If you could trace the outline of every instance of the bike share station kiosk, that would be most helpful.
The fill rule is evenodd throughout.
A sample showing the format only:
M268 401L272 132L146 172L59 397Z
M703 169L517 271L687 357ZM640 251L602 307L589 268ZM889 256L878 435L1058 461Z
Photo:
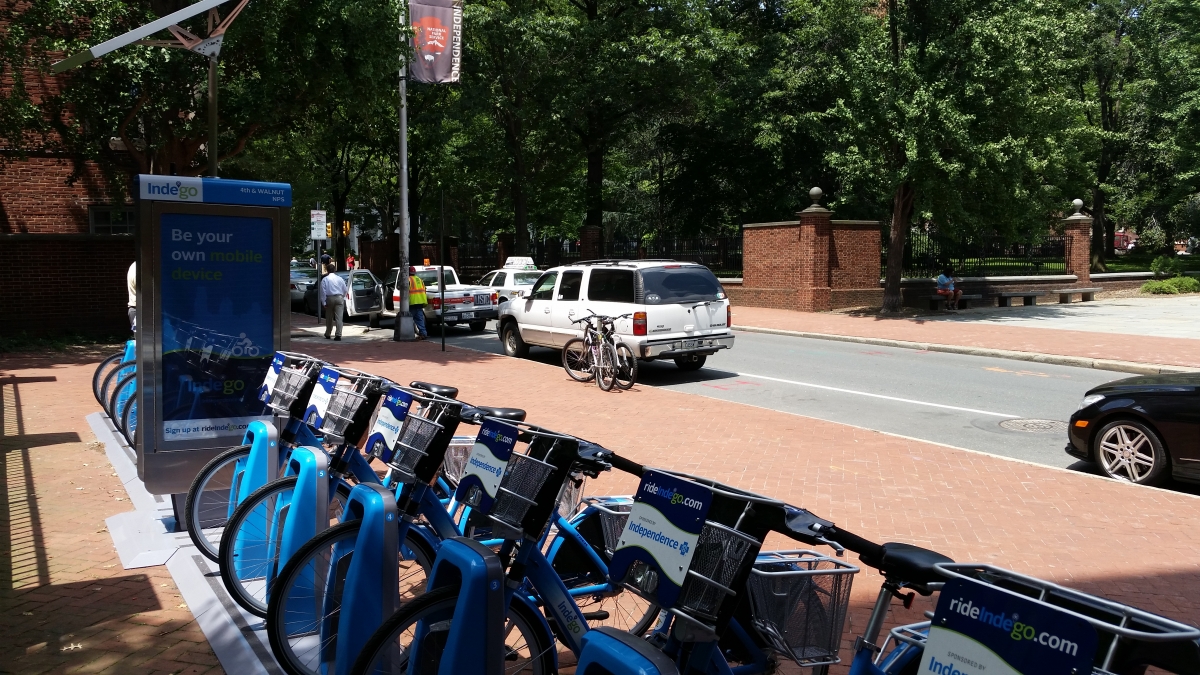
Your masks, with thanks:
M291 188L288 184L173 176L139 175L137 371L139 422L136 437L137 474L150 494L171 495L180 514L190 485L201 468L219 452L242 443L248 426L257 419L271 424L272 417L257 395L275 351L287 349L289 338L289 265Z

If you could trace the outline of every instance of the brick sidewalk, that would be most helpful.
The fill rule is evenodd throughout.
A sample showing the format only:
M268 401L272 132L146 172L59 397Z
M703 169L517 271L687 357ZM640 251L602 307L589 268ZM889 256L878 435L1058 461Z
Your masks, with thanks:
M984 324L973 325L965 322L927 321L920 318L886 318L823 312L819 313L735 306L733 310L733 325L795 331L1030 352L1095 359L1107 359L1155 364L1200 367L1200 340Z
M459 386L464 401L527 408L530 421L592 439L637 461L701 474L804 506L866 537L926 545L959 559L994 563L1121 600L1192 623L1200 622L1200 498L1120 484L1099 478L962 451L827 422L660 389L636 387L631 391L605 394L592 385L575 383L553 366L452 348L443 355L434 344L305 341L292 348L401 381L422 379ZM54 381L20 380L3 386L6 403L19 402L21 417L5 409L6 501L13 526L0 529L22 560L5 597L0 625L11 636L0 654L15 672L201 672L213 659L163 567L123 573L103 526L103 517L129 509L101 451L95 448L82 416L97 408L88 391L92 366L84 362L50 365L48 359L8 359L0 363L0 378L56 377ZM855 582L849 630L861 631L880 579L864 572ZM635 479L612 472L587 487L590 494L630 493ZM893 621L919 621L930 603L920 601L909 611L896 607ZM28 512L18 489L34 491ZM789 546L781 536L767 546Z
M31 675L36 673L191 674L222 672L165 566L124 571L105 526L105 518L131 509L129 498L83 417L99 409L89 389L98 357L20 357L0 354L0 446L4 459L0 498L0 633L0 673Z

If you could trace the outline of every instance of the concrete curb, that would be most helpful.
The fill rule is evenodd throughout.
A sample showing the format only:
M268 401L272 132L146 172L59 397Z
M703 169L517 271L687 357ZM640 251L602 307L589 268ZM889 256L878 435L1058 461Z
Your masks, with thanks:
M1200 372L1200 368L1091 358L999 349L895 340L891 339L796 331L747 326L733 325L732 329L740 331L836 341L927 351L990 357L1066 366L1086 368L1142 375Z

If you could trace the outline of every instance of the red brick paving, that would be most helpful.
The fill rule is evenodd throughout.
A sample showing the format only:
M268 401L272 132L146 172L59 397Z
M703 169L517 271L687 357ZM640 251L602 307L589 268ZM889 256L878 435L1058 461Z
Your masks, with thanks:
M0 639L0 672L27 675L43 673L161 674L192 675L222 672L165 566L124 571L105 526L105 518L131 509L132 503L83 417L100 409L89 391L99 353L79 355L0 355L0 448L4 460L0 485Z
M1187 495L1125 485L1090 476L992 457L807 418L660 389L644 388L605 394L592 385L575 383L556 367L452 348L444 354L432 343L294 341L292 348L401 381L422 379L459 386L466 401L526 408L530 421L592 439L639 462L698 473L805 507L869 538L910 542L939 550L959 560L989 562L1139 605L1191 623L1200 622L1200 499ZM39 577L36 557L12 577L14 590L4 590L0 627L7 636L0 657L15 672L219 672L200 634L163 567L123 572L102 523L105 517L129 508L109 494L120 489L82 417L97 408L88 390L93 365L82 360L56 364L53 356L0 360L0 377L55 376L57 381L19 383L23 434L76 431L82 441L19 449L21 435L2 437L10 467L29 458L48 570ZM855 581L848 635L862 629L880 578L865 571ZM637 484L631 476L611 472L587 487L590 494L628 494ZM911 610L894 609L893 621L918 622L931 603L919 601ZM13 524L0 532L19 545L19 506L8 499ZM108 595L91 588L109 588L123 581L124 591ZM791 545L780 537L767 541L769 548ZM16 494L11 467L8 496ZM31 555L27 544L12 555ZM77 642L81 650L61 652Z
M1193 367L1200 367L1200 340L1012 326L973 324L963 321L929 321L919 318L889 318L734 306L733 325L806 332L1031 352L1098 359L1107 359Z

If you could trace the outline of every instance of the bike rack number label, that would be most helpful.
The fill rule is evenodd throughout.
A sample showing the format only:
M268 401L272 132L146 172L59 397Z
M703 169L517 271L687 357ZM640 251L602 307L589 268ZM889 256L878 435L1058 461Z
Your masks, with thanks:
M505 423L489 419L482 424L474 446L468 458L464 473L455 493L455 499L468 505L485 514L490 512L515 445L518 432L517 428Z
M1097 646L1096 630L1084 619L1047 604L970 579L952 579L947 581L941 593L918 672L940 675L1072 675L1091 673Z
M641 561L658 570L659 576L655 593L664 609L674 606L695 552L696 545L712 500L712 492L704 486L661 472L651 470L644 473L629 516L613 556L610 570L614 579L622 579L633 562Z

